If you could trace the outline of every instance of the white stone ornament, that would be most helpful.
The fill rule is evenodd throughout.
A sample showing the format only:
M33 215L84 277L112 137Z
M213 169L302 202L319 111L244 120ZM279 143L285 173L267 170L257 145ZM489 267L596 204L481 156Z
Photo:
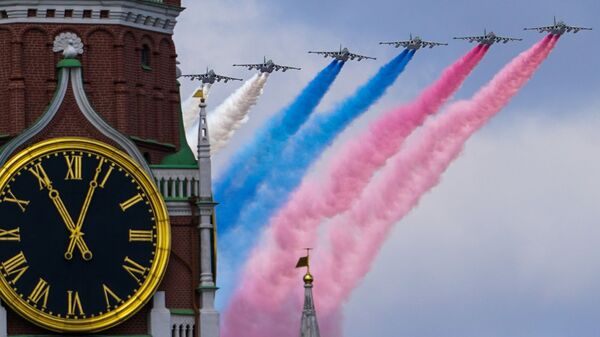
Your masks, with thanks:
M75 33L69 32L64 32L55 37L53 48L53 52L62 52L65 59L72 59L83 53L83 49L84 45L81 39Z

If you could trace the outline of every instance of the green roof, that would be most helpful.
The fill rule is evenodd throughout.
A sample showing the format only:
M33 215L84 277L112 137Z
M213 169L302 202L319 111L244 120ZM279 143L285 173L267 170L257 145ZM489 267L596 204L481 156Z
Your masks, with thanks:
M197 167L197 162L195 157L187 142L183 120L183 112L180 104L179 109L179 139L180 147L179 151L173 154L166 156L158 166L178 166L176 167L186 166L190 167L192 166Z

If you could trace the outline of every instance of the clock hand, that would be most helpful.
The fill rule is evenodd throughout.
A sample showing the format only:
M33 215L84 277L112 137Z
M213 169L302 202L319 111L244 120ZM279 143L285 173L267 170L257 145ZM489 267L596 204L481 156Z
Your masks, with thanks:
M83 239L81 231L77 231L76 227L63 202L58 191L52 188L52 186L48 186L50 199L51 199L63 221L71 233L71 238L75 238L74 243L72 244L76 244L82 253L83 258L86 260L90 260L92 256L91 252ZM64 257L68 260L72 259L72 252L69 256L66 253Z
M94 193L98 185L97 180L102 168L104 162L104 158L101 158L98 167L96 168L94 178L90 182L88 191L78 218L77 224L75 225L73 233L70 238L70 240L65 256L69 261L72 257L74 248L75 248L75 242L81 238L81 229L90 204ZM92 256L91 252L88 250L87 252L82 250L83 258L86 260L90 260Z

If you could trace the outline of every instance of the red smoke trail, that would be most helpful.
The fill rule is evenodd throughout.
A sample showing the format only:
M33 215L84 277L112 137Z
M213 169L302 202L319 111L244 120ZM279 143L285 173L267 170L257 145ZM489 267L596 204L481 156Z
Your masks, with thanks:
M438 183L442 174L454 159L458 157L467 139L507 104L518 91L530 78L555 45L559 37L549 36L515 58L470 100L457 102L451 105L443 115L427 124L416 142L391 160L381 174L370 184L350 211L334 219L328 236L331 246L331 253L315 259L319 264L314 273L320 282L315 285L315 293L320 305L319 310L323 324L322 334L326 336L335 336L336 330L327 331L325 327L330 326L335 327L341 305L368 272L390 229L416 205L422 195ZM333 322L329 322L328 315L333 315Z
M264 300L259 297L251 299L254 294L267 292L264 288L269 288L269 299L276 309L276 303L283 301L297 284L288 281L295 273L289 268L299 252L289 247L301 247L300 242L314 242L315 232L322 219L347 210L365 187L375 172L385 164L386 160L399 150L404 141L412 131L423 123L427 116L437 111L446 100L458 89L465 79L484 56L488 47L478 46L447 68L436 82L425 90L419 97L409 104L389 112L372 124L366 133L345 145L340 155L336 156L328 177L328 182L323 186L306 180L290 201L278 214L271 223L276 239L276 243L271 244L266 252L255 254L248 264L248 277L244 278L242 288L233 298L225 317L227 329L233 324L228 320L235 320L235 325L248 336L248 326L256 321L256 315L263 315ZM243 305L250 313L240 315L239 309ZM282 322L274 313L271 319L277 322ZM275 323L264 323L271 326ZM256 260L263 261L256 264Z

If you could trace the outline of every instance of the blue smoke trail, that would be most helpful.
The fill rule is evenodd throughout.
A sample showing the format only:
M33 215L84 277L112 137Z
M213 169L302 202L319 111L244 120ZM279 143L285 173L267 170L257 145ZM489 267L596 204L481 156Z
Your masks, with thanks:
M385 92L394 82L414 55L414 51L405 50L385 65L364 85L358 88L356 92L340 104L332 112L315 116L288 143L284 151L278 156L278 160L268 163L271 172L266 178L250 204L241 210L241 214L235 226L222 236L221 240L226 246L221 252L221 267L228 280L236 280L237 272L260 233L260 229L265 225L272 214L286 202L290 194L300 183L305 173L313 162L317 160L319 156L347 126L381 98ZM226 301L233 289L228 289L221 284L220 300Z
M290 136L295 134L311 115L342 69L344 63L334 60L325 68L310 82L290 105L271 118L248 145L236 153L222 177L215 185L215 192L216 200L225 201L218 207L219 221L219 232L225 232L236 222L239 216L239 210L243 208L246 203L253 198L259 185L270 172L271 167L269 163L273 163L283 150Z

